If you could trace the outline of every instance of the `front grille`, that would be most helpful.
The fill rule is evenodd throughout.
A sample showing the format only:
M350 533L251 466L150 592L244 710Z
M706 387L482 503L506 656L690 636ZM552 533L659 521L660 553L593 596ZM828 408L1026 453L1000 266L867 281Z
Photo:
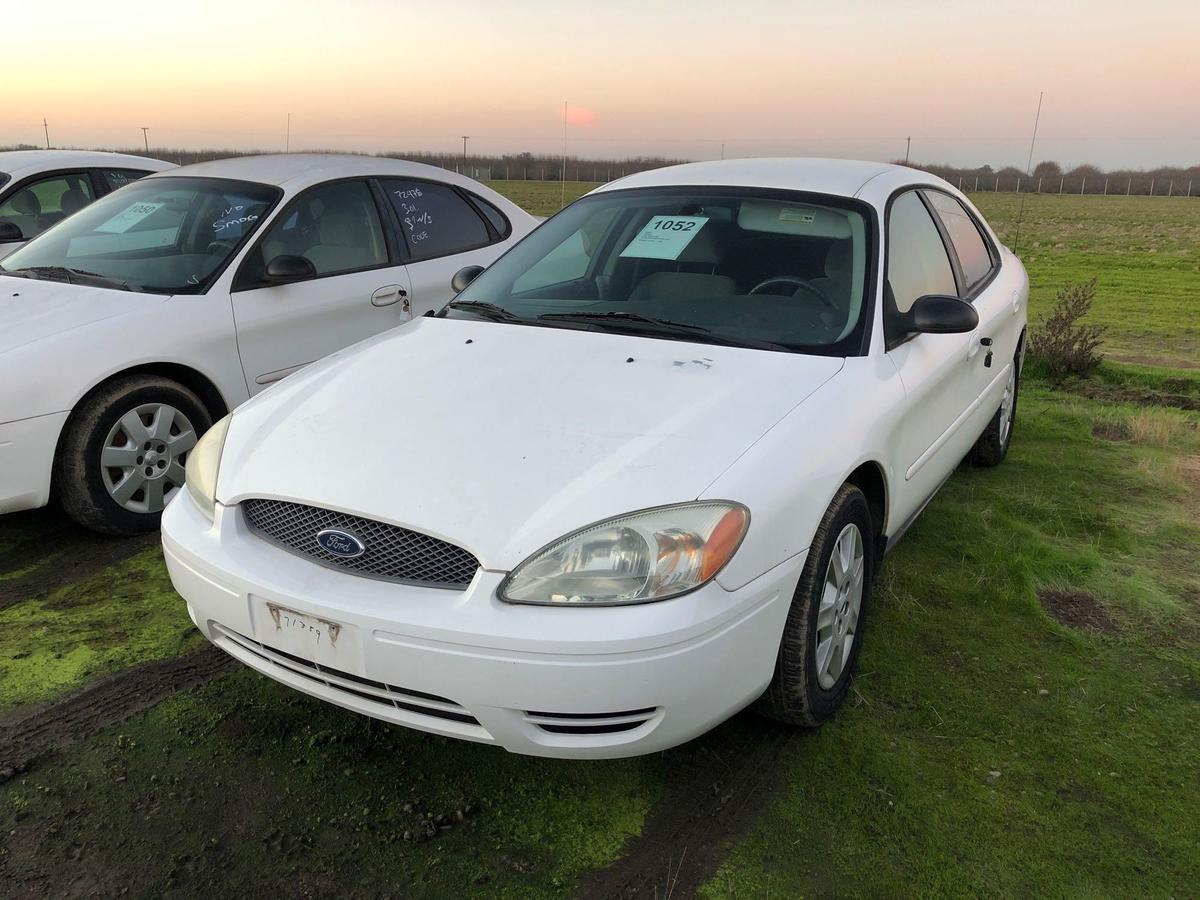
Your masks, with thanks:
M607 713L570 713L535 711L526 711L524 720L548 733L564 735L583 735L614 734L637 729L658 715L659 709L654 707L640 709Z
M387 684L328 667L269 646L214 623L213 628L227 640L249 653L268 668L273 665L342 693L391 708L478 727L478 721L459 705L444 697Z
M274 544L327 566L371 578L433 587L463 590L468 586L479 566L478 560L468 551L451 543L405 528L331 510L290 502L269 499L253 498L242 502L245 518L251 529ZM328 552L316 542L317 533L326 529L339 529L355 534L367 548L361 555L353 558L343 558Z

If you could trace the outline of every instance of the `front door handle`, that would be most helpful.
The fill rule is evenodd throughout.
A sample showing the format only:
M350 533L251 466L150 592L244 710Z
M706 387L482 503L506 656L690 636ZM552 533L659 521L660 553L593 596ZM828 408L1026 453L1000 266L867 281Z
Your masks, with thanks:
M390 285L379 288L371 294L371 302L373 306L379 307L383 307L391 305L403 299L407 305L407 293L400 285Z

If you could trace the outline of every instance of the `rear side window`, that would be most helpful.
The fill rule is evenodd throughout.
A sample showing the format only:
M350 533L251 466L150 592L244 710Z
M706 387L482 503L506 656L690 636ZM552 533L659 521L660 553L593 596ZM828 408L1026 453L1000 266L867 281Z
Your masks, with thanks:
M908 191L893 202L888 219L887 277L897 311L906 313L919 297L930 294L957 296L957 288L949 258L940 234L928 210L916 191Z
M77 172L52 176L22 186L0 204L0 221L12 223L21 229L23 239L28 240L40 234L48 228L92 202L95 198L90 180L84 172Z
M148 171L124 169L114 169L110 170L99 170L100 178L110 192L150 174Z
M502 239L508 236L511 231L511 227L505 216L492 204L473 194L468 194L469 198L473 204L486 218L498 237Z
M382 179L381 183L396 213L412 259L419 260L448 255L483 246L493 241L483 218L457 191L445 185L428 182Z
M955 197L936 191L929 191L924 194L938 214L949 236L960 263L964 277L964 292L968 292L986 278L993 266L991 255L975 221Z

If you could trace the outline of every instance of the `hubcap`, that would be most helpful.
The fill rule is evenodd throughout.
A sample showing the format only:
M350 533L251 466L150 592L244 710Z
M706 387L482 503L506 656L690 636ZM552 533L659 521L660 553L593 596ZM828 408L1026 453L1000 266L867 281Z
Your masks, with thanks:
M849 524L839 534L830 557L819 603L814 641L817 676L820 686L827 690L833 687L843 673L855 640L864 587L864 559L862 534L856 524Z
M1016 385L1016 369L1014 364L1005 387L1000 410L999 435L1001 447L1007 442L1012 423Z
M130 512L148 514L160 512L178 489L184 486L186 457L196 443L197 436L190 420L179 410L166 403L151 403L138 406L122 415L106 437L100 455L101 476L106 490L116 503Z

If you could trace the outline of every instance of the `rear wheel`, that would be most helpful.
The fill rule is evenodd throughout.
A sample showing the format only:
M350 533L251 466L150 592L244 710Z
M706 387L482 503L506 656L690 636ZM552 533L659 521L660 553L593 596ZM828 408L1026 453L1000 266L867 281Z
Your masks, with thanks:
M869 604L874 563L873 532L868 500L858 487L848 484L842 486L820 522L794 595L779 650L773 679L756 708L767 716L790 724L817 726L834 713L847 693L862 641L864 618Z
M211 417L197 395L179 383L154 375L131 375L114 379L84 400L68 421L56 461L54 483L64 510L79 523L94 530L114 534L131 534L157 529L165 505L184 484L186 459L201 434L211 425Z
M1006 458L1011 442L1016 417L1020 372L1020 350L1011 366L999 409L968 454L968 461L975 465L986 467L993 467L999 465Z

